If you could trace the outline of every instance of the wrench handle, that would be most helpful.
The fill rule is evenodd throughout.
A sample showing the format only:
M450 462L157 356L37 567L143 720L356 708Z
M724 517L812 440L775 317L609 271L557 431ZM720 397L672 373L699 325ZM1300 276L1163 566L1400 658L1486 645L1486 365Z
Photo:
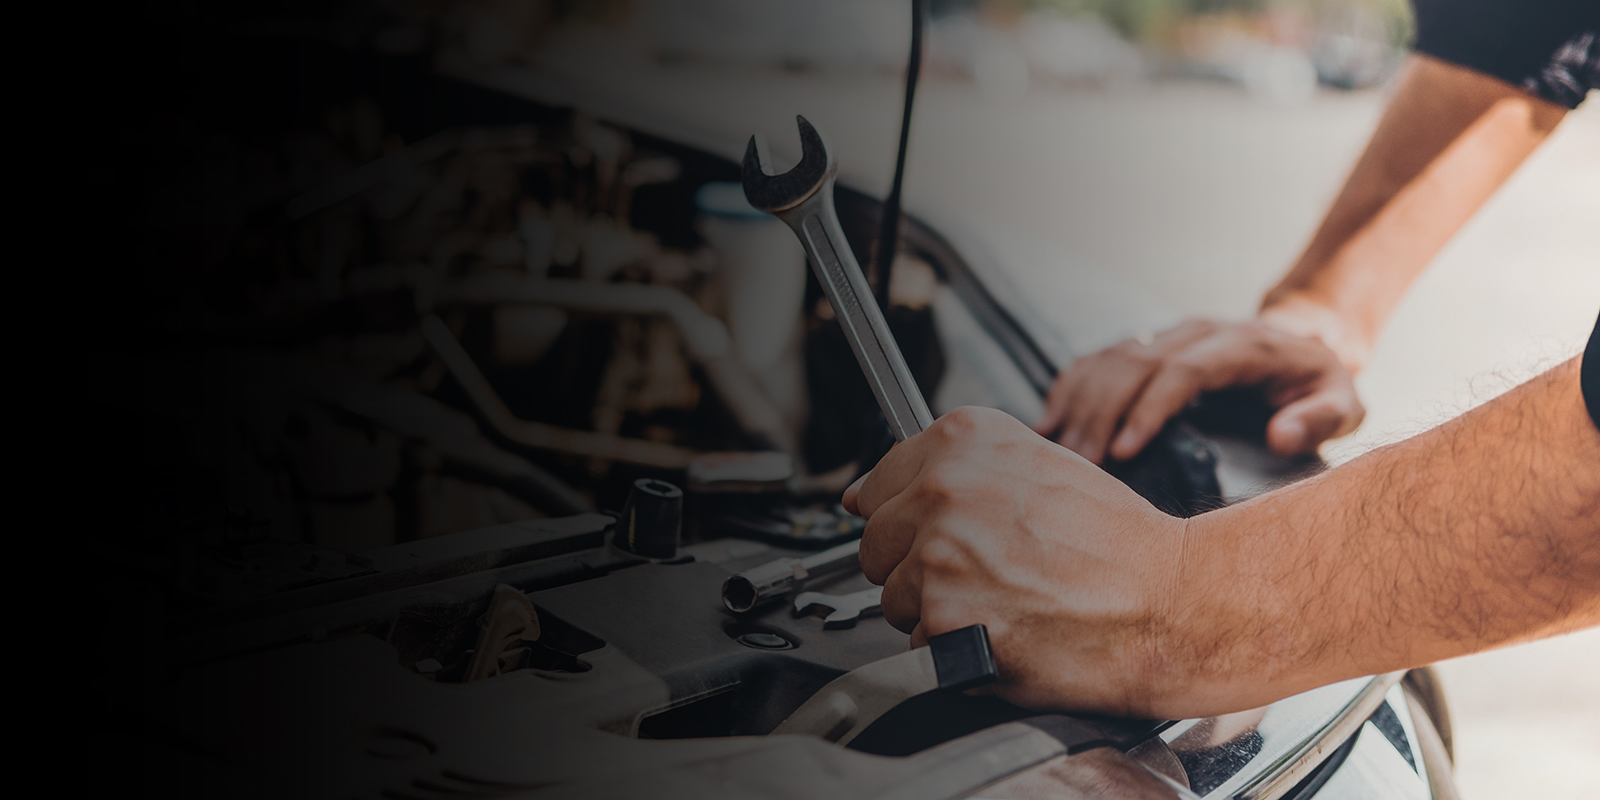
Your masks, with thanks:
M842 231L833 202L833 183L831 176L818 191L798 206L776 214L794 230L806 250L812 268L821 285L896 440L902 441L930 426L934 420Z

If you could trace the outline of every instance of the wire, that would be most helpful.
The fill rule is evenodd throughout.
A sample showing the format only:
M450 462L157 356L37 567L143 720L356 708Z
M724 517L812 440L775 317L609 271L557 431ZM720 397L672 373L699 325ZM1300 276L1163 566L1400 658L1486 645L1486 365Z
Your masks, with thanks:
M887 315L889 311L889 295L893 263L896 255L901 214L902 185L905 168L915 92L921 68L925 20L927 8L927 0L912 0L912 33L896 162L890 191L883 205L874 264L875 296L880 309Z

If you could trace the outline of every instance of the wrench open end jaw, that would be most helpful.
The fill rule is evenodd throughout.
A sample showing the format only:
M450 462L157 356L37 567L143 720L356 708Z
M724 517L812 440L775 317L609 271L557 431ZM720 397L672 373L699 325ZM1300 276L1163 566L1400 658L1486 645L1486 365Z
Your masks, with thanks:
M821 188L837 172L837 164L815 127L802 116L796 116L801 142L801 158L794 168L782 174L769 174L762 162L756 137L752 136L747 146L742 166L742 182L748 201L757 209L771 213L783 211L801 204Z
M882 587L874 586L861 591L846 595L833 595L820 592L804 592L795 597L792 606L794 616L800 616L820 611L824 613L824 629L852 628L863 617L881 614Z

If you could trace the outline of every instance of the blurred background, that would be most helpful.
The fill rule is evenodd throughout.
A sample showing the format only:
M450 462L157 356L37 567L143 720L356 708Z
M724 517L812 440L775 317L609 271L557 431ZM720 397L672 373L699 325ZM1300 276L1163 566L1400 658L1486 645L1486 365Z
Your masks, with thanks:
M298 8L266 4L226 14L236 37L219 46L180 35L193 20L174 16L168 70L217 61L235 70L224 85L186 76L146 130L155 171L180 177L148 202L149 250L171 266L147 277L148 325L172 342L198 331L291 345L373 379L481 413L462 377L416 323L441 281L516 272L650 282L677 287L714 308L719 291L704 231L673 238L718 201L679 192L686 180L730 179L669 146L672 141L735 157L752 131L787 144L798 111L829 132L849 186L881 198L889 185L909 35L909 3L901 0L481 0L453 3L395 1ZM1005 256L1010 278L1081 354L1146 327L1193 316L1244 317L1303 245L1376 122L1413 30L1404 0L934 0L905 188L907 209L920 219L978 230ZM1449 417L1580 348L1600 303L1600 111L1592 97L1436 261L1397 313L1360 385L1370 414L1362 430L1324 450L1336 462ZM276 471L253 489L259 503L224 524L344 553L606 501L539 487L539 468L608 475L616 460L597 456L517 465L411 444L377 426L289 403L252 417ZM1460 783L1466 797L1591 797L1600 782L1600 631L1444 664L1455 720ZM735 445L673 432L704 426L701 367L646 351L659 332L621 331L644 350L630 362L547 364L543 357L577 329L546 308L444 318L516 410L578 420L595 430L661 444ZM492 96L441 88L438 79L547 102L565 95L649 121L661 140L643 145L587 117L514 124ZM181 360L154 382L151 439L207 446L171 432L190 424L210 386ZM600 388L620 380L606 416L536 396L536 381L580 373ZM234 74L280 77L301 69L293 90L250 94ZM371 179L320 197L314 191L364 168ZM1118 297L1118 319L1094 319L1104 294ZM316 466L329 448L356 455L333 469ZM651 208L687 208L680 220L652 216Z
M1411 35L1410 9L1404 0L931 0L930 71L940 79L971 82L986 95L1018 96L1033 86L1108 86L1151 79L1198 78L1237 84L1260 99L1275 102L1304 102L1319 84L1349 89L1375 86L1393 71ZM373 45L394 52L413 51L445 36L478 62L532 58L564 39L598 31L636 56L671 62L837 73L902 70L906 53L906 4L897 0L821 0L801 5L774 0L552 0L540 3L481 1L450 5L399 2L386 6L405 19L380 32Z

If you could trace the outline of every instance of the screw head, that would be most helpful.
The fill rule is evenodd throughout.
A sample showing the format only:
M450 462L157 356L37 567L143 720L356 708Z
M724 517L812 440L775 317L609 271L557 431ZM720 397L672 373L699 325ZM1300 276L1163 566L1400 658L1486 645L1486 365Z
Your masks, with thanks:
M756 649L771 650L784 650L793 648L792 642L779 635L765 632L753 632L740 635L736 640L742 645Z

